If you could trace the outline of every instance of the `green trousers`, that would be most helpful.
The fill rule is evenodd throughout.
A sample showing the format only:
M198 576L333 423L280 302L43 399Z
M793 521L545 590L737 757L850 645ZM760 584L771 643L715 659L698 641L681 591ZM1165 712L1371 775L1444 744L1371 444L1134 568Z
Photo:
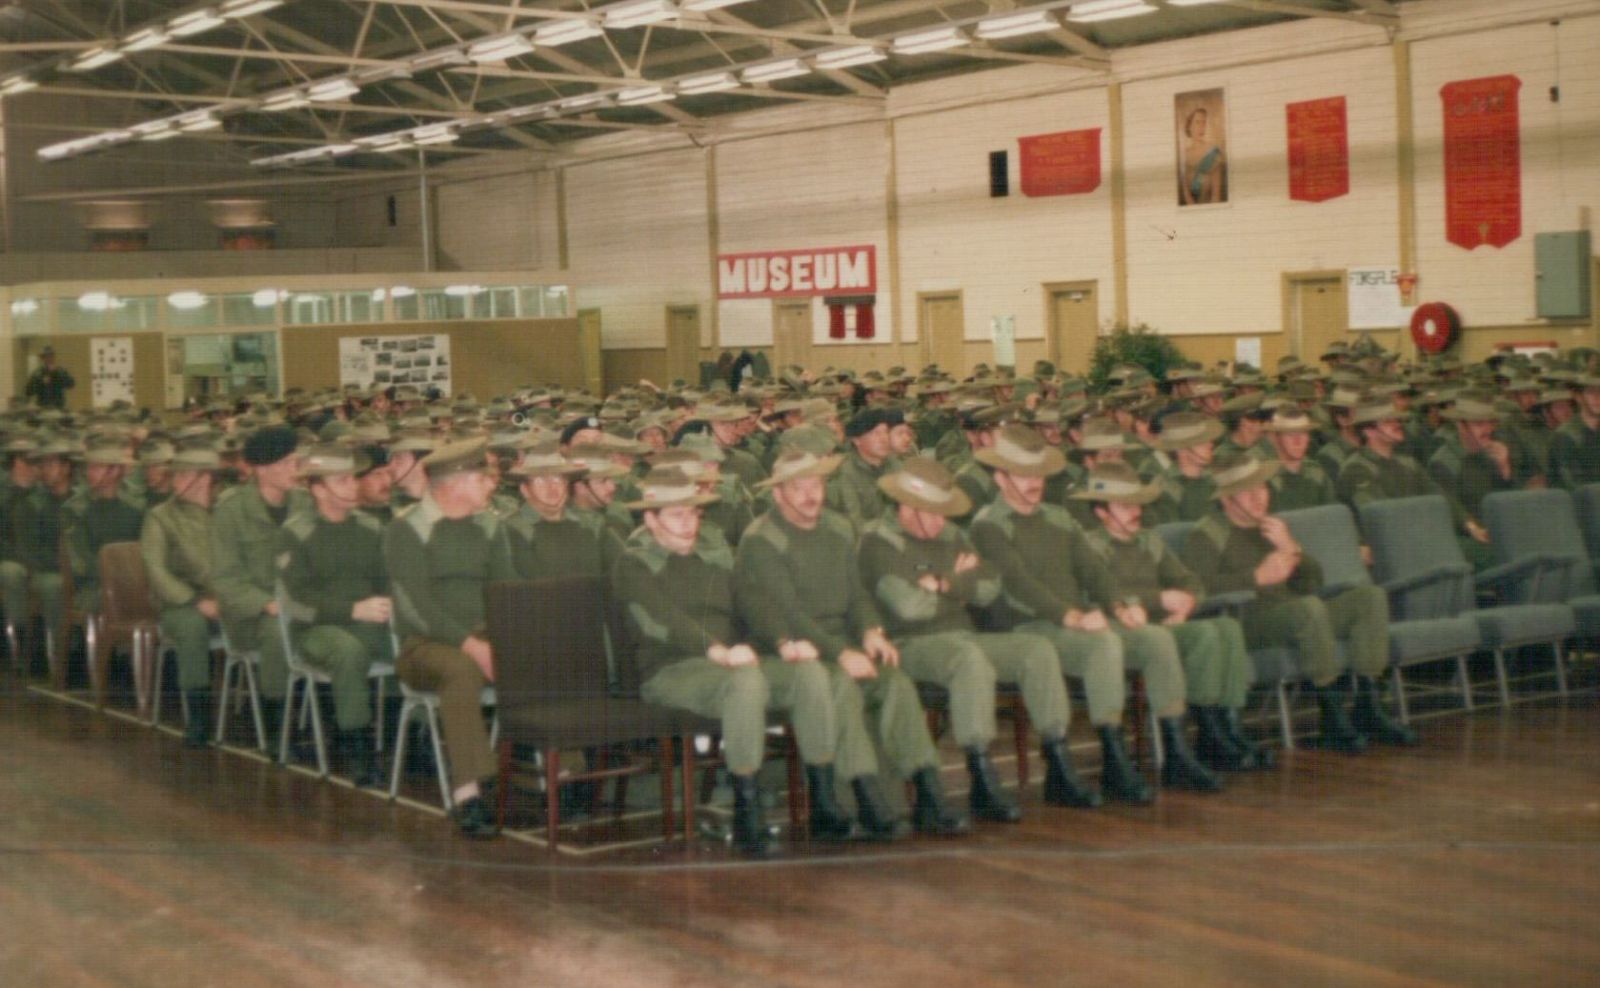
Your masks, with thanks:
M1035 620L1019 626L1017 630L1043 638L1053 646L1059 664L1060 674L1083 681L1091 723L1097 726L1117 725L1122 720L1126 694L1125 669L1126 654L1122 637L1110 632L1087 632L1067 628L1058 623ZM1153 688L1147 685L1151 703L1155 702ZM1181 696L1181 684L1177 695Z
M998 633L957 631L911 636L900 641L901 666L913 680L937 684L949 691L951 731L961 748L986 747L996 734L995 687L997 681L1018 685L1030 719L1041 737L1056 738L1064 735L1071 715L1060 665L1050 642L1036 635L1013 632Z
M478 664L455 646L413 637L404 642L396 661L397 674L404 683L415 690L438 693L440 722L452 786L457 788L492 777L497 773L497 763L490 745L481 700L486 681Z
M164 608L161 612L159 622L163 643L174 651L177 660L179 689L186 692L209 689L212 685L212 674L210 644L213 624L192 605Z
M323 625L311 627L297 634L296 646L302 663L330 675L337 725L339 731L354 731L368 728L372 721L372 685L368 674L373 663L391 660L392 654L391 641L387 626L379 624L362 623L347 625Z
M1243 707L1252 679L1252 669L1239 622L1225 618L1191 621L1176 625L1148 625L1135 631L1118 629L1125 642L1128 667L1141 670L1145 678L1148 702L1158 716L1180 716L1185 705Z
M65 613L63 583L60 572L40 572L31 574L29 581L29 589L47 629L51 635L59 635ZM56 647L65 650L65 643L58 642Z
M1239 618L1249 647L1287 646L1297 650L1300 672L1320 687L1333 681L1345 668L1336 644L1341 638L1348 642L1348 665L1360 675L1379 676L1387 669L1389 657L1388 600L1382 588L1370 585L1353 587L1327 600L1308 595L1295 597L1283 602L1257 603L1245 607Z
M25 566L18 562L7 560L0 563L0 604L4 607L5 619L19 630L25 630L27 617L30 613L29 602L29 574Z
M260 662L258 669L259 687L263 698L281 700L285 696L287 684L287 664L284 656L282 636L277 616L262 614L257 617L225 623L225 628L229 642L235 649L243 651L259 650Z
M53 634L58 632L64 615L62 581L60 572L31 573L22 564L12 561L0 562L0 602L4 608L5 616L20 632L28 628L27 620L32 611L30 604L36 604L46 627Z

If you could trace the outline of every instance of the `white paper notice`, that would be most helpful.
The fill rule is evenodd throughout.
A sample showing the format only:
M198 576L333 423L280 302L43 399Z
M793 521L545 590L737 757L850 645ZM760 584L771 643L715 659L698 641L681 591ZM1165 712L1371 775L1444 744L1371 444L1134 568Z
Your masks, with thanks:
M1398 328L1409 325L1413 309L1402 304L1399 283L1399 268L1395 266L1351 268L1347 271L1349 329L1353 330Z
M134 378L133 341L131 337L103 337L91 339L91 395L93 407L102 409L119 400L130 402L134 401Z
M1262 347L1262 340L1258 337L1238 337L1235 341L1235 365L1247 364L1261 371Z
M994 317L991 321L991 328L994 352L994 359L997 366L1015 367L1015 316Z

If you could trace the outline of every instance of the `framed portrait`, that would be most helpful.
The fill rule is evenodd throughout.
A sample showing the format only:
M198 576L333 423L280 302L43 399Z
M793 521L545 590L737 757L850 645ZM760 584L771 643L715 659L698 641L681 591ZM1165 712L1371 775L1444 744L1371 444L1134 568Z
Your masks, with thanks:
M1217 88L1176 94L1174 98L1176 154L1177 200L1179 207L1222 204L1229 202L1226 99L1224 89Z

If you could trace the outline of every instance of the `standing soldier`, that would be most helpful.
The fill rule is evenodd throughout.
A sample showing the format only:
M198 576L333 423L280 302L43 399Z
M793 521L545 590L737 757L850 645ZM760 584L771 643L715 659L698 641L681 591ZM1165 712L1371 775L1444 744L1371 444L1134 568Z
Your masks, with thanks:
M497 771L481 707L482 690L494 677L494 657L485 633L484 589L488 582L515 578L502 530L487 508L495 486L487 471L484 439L450 442L433 451L420 465L428 480L428 491L416 505L398 515L383 533L384 556L391 578L395 623L402 642L396 664L398 676L411 688L437 694L455 806L452 814L464 835L475 838L492 837L498 832L482 794L482 783Z
M388 578L382 552L382 525L360 509L357 475L366 466L361 455L340 444L315 447L301 464L300 476L307 481L312 508L295 512L277 534L277 578L297 653L305 663L331 677L339 748L343 752L357 786L376 786L382 781L370 728L373 715L369 674L372 663L392 659Z
M25 397L30 398L41 408L65 409L65 392L75 386L74 378L70 373L56 364L56 356L53 346L46 345L40 352L40 365L29 377L25 386Z
M145 514L139 541L151 589L160 610L161 639L176 653L180 689L185 696L188 713L184 744L192 748L206 747L209 738L211 670L210 640L221 610L211 585L210 525L216 473L222 468L219 456L209 447L194 446L178 450L171 460L173 496Z

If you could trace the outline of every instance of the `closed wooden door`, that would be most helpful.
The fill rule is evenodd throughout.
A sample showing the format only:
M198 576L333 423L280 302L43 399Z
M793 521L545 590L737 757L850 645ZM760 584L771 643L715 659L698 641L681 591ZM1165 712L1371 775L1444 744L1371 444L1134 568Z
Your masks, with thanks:
M672 306L667 308L667 332L666 336L667 382L681 379L697 387L699 378L700 330L699 306Z
M776 373L791 364L814 370L810 366L813 325L813 300L806 298L775 300L773 304L773 368Z
M1048 285L1048 310L1049 358L1061 371L1079 375L1087 375L1099 333L1098 307L1095 282ZM1025 370L1018 367L1019 374Z
M1348 309L1343 278L1334 276L1297 279L1293 281L1295 297L1291 311L1295 321L1291 338L1296 346L1294 354L1311 363L1315 363L1330 343L1348 338Z
M962 377L967 371L964 349L964 320L962 296L958 293L944 294L919 295L919 328L929 360L951 374Z

